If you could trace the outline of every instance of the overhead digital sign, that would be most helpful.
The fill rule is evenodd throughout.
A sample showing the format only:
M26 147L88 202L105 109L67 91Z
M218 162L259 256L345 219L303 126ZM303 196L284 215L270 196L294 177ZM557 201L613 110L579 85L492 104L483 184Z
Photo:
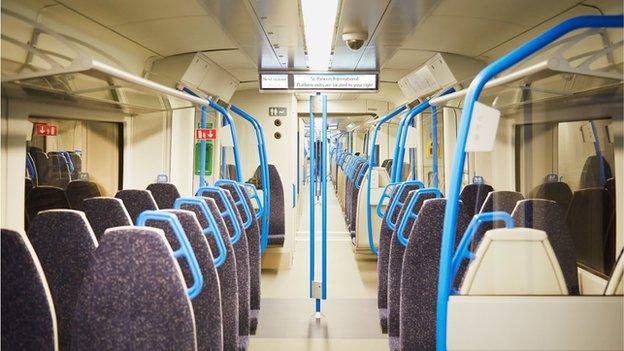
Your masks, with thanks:
M323 91L333 91L337 92L352 91L356 91L360 92L364 91L375 92L378 90L378 73L333 73L329 72L325 73L308 73L290 72L286 74L270 73L260 73L260 89L267 91L275 90L306 91L314 92Z

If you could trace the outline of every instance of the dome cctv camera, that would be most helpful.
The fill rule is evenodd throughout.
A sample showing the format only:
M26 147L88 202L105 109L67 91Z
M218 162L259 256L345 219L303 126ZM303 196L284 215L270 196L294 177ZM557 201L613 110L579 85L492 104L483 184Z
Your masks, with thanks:
M352 50L356 51L360 49L364 44L364 43L368 37L368 33L345 33L341 36L346 45Z

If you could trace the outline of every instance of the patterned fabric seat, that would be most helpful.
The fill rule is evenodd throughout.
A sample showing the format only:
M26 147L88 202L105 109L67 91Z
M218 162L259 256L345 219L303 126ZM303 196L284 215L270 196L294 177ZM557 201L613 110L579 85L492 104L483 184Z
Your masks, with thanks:
M387 222L388 211L386 211L381 224L378 251L378 260L377 264L378 280L378 306L380 318L380 323L383 333L387 333L387 327L388 309L387 305L388 295L388 266L389 262L390 246L392 235L392 231L388 225ZM419 186L414 184L410 184L405 186L399 199L400 203L407 203L407 197L411 191L419 189ZM398 223L400 211L397 210L393 212L392 223ZM398 190L391 195L389 204L393 202Z
M208 243L200 225L194 213L186 210L163 210L174 214L179 220L193 250L200 267L204 282L201 293L192 300L193 309L195 318L197 347L197 351L211 351L223 349L222 317L219 280ZM163 230L166 238L173 250L177 250L180 246L174 232L169 224L161 221L149 220L145 224ZM193 277L186 261L179 258L178 262L182 270L186 286L190 288L193 282Z
M252 222L249 228L245 229L248 244L249 260L250 268L249 272L250 276L250 333L255 334L258 322L257 318L260 310L261 292L260 282L261 268L260 243L260 229L258 219L252 215ZM229 191L237 203L240 199L232 184L226 183L218 186ZM240 189L248 208L253 209L252 201L244 186L239 184ZM240 213L244 212L242 204L237 206Z
M567 225L565 221L565 215L560 205L554 201L539 199L527 199L519 202L513 212L512 216L515 222L516 226L541 230L545 232L556 256L560 266L570 295L579 295L579 287L577 265L577 257L573 241L568 231Z
M210 212L214 217L226 247L227 255L226 261L217 269L220 284L221 296L221 303L223 330L223 340L224 350L233 351L238 349L239 301L238 292L238 284L235 252L233 246L230 241L229 232L226 225L214 200L210 198L204 197L203 199L207 204ZM202 228L208 228L210 224L208 220L204 215L199 206L183 204L180 208L194 212ZM218 252L216 241L211 235L206 237L212 252Z
M132 223L136 223L137 218L143 211L150 210L158 210L158 207L150 191L146 190L128 189L118 191L115 197L122 200L132 220Z
M70 182L69 182L66 188L66 195L72 209L83 211L83 203L84 199L102 196L96 183L90 181L82 180L75 180Z
M250 311L250 270L248 244L243 225L243 221L233 198L228 190L223 189L229 202L235 213L236 220L233 221L229 219L225 221L228 233L234 233L234 226L239 226L241 233L240 239L233 245L236 261L236 267L238 286L239 308L239 316L238 320L239 326L239 349L247 349L248 338L250 331L250 325L249 321ZM225 202L217 195L213 193L204 195L214 200L218 208L220 213L225 212L226 208Z
M423 204L418 217L409 237L409 241L404 254L400 291L400 350L434 350L436 345L436 323L437 287L439 272L439 259L446 199L429 199ZM463 207L460 203L455 244L457 246L471 218L463 211Z
M175 185L171 183L153 183L147 186L147 190L151 192L154 198L159 209L172 209L175 201L177 199L180 197L180 193Z
M521 193L513 191L492 191L487 195L479 212L480 213L499 211L503 211L511 214L516 206L517 202L524 199L523 195ZM476 233L472 242L471 247L474 251L478 247L479 243L486 232L491 229L505 227L501 222L497 221L498 222L490 222L482 223Z
M63 189L57 187L47 186L39 186L33 188L27 195L25 203L25 209L26 215L30 223L40 211L43 211L53 209L69 209L70 206Z
M390 245L388 272L388 332L390 343L390 348L396 351L399 340L400 324L400 287L402 271L403 259L405 248L398 240L398 234L399 224L403 217L407 215L408 205L401 208L396 227L392 234ZM418 214L425 201L434 197L432 193L426 193L420 195L414 206L411 210L413 214ZM411 233L414 229L414 219L409 219L407 223L405 237L409 238ZM414 195L416 191L412 191L407 195L406 204L407 204Z
M95 252L81 288L74 318L72 333L72 350L171 350L192 351L196 350L195 329L192 306L189 300L181 271L165 238L162 230L145 227L121 227L108 230L102 238L100 245Z
M58 322L59 346L61 350L69 349L71 342L72 317L74 313L83 279L87 271L93 254L97 246L96 238L83 213L75 210L49 210L40 213L32 222L28 232L28 237L40 261L49 285L55 308Z
M1 268L1 337L0 348L4 350L31 350L54 351L58 349L56 316L47 282L37 256L25 237L18 232L2 229L0 233Z
M478 214L487 196L490 192L494 191L493 187L487 184L478 184L473 183L471 184L465 185L460 194L460 199L465 207L465 211L471 216Z
M562 209L565 213L569 207L571 201L573 196L572 190L570 188L566 183L562 182L548 182L540 185L530 191L527 195L527 199L533 198L551 200L556 202L560 204Z
M107 229L120 226L129 226L133 225L132 220L126 209L122 200L116 198L106 197L96 197L85 199L83 203L83 209L98 241Z

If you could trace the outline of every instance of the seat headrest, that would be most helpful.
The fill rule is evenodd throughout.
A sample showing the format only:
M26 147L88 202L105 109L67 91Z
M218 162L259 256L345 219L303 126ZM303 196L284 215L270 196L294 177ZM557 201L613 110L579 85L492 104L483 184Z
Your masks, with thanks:
M461 294L466 295L564 295L568 293L561 269L551 246L544 231L526 228L503 228L487 231L475 254L474 260L470 263L461 288Z
M158 210L158 207L150 191L148 190L128 189L118 191L115 197L122 200L129 214L134 224L141 212L148 210Z
M147 190L151 192L156 202L159 209L172 209L176 199L180 198L180 194L176 186L172 183L153 183L147 186Z

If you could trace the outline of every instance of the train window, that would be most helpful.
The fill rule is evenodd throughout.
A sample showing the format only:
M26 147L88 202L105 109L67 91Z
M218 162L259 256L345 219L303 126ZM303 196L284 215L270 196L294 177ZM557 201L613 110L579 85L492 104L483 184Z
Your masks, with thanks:
M27 164L26 175L31 181L33 186L53 186L64 189L71 181L80 179L89 180L96 183L102 196L113 196L122 185L123 153L123 125L119 123L43 118L29 118L33 125L32 133L27 143Z

